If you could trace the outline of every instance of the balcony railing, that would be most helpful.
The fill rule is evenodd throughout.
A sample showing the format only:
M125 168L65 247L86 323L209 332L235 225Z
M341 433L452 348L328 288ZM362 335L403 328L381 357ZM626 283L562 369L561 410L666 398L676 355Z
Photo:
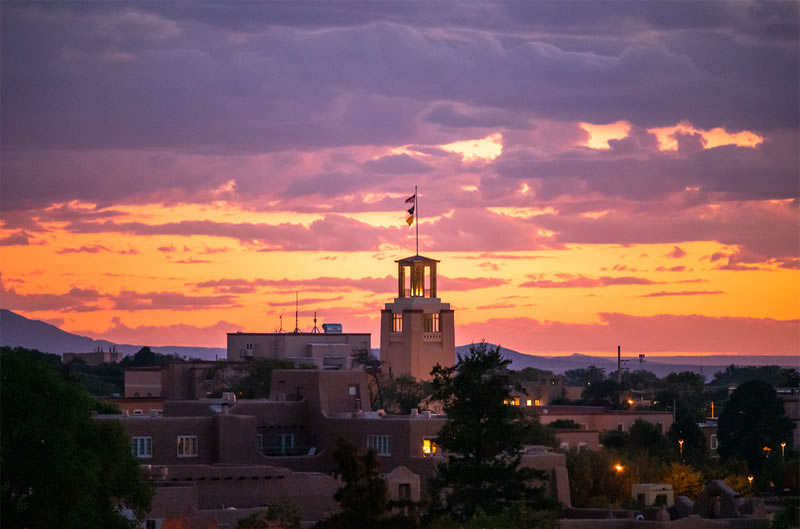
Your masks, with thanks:
M389 341L392 342L402 342L403 340L403 333L401 332L391 332L390 334Z
M442 341L442 337L441 332L423 332L423 341L426 342L440 342Z

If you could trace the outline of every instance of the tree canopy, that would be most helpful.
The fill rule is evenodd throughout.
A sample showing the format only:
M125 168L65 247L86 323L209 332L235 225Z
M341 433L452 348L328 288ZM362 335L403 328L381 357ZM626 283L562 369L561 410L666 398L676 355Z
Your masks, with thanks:
M783 368L779 366L738 366L731 364L725 370L715 373L713 380L711 384L716 385L723 385L740 384L752 380L761 380L775 387L795 387L800 386L800 374L795 368Z
M737 387L731 395L727 405L720 415L718 424L719 452L723 458L740 457L747 462L751 471L758 471L770 455L777 458L780 454L779 443L784 442L791 442L791 435L794 425L785 415L784 404L773 387L768 383L758 380L752 380Z
M449 454L448 461L439 464L431 481L435 512L448 512L456 519L467 520L480 511L490 514L498 513L511 504L522 501L531 502L542 499L542 489L531 484L532 479L544 480L544 473L522 467L520 451L529 426L518 407L506 404L511 397L512 385L508 366L511 362L502 358L499 347L491 349L482 343L472 346L466 356L459 355L456 365L451 367L434 366L433 372L433 398L441 402L448 419L438 434L437 443Z
M321 521L316 525L316 529L348 529L357 527L367 529L402 529L414 527L417 523L409 518L392 512L394 505L390 498L386 484L380 473L380 464L374 451L370 450L364 456L358 455L356 446L340 437L332 454L337 467L332 473L344 482L333 497L340 505L340 511L327 519Z
M95 406L95 400L77 384L60 376L46 358L2 347L0 351L0 397L3 405L0 450L2 513L4 526L13 527L50 527L91 529L137 527L120 513L120 509L129 508L140 520L149 510L153 491L151 485L145 481L137 459L133 457L129 438L118 421L93 419L92 412Z

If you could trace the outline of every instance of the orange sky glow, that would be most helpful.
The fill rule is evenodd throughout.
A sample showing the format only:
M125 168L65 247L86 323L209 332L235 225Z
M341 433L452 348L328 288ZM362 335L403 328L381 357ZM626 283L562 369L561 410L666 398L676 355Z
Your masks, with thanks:
M0 307L72 332L125 344L224 347L229 332L294 328L294 295L299 294L299 328L337 322L347 331L372 333L372 345L379 346L379 310L395 297L396 260L414 253L416 226L406 226L408 199L416 185L420 254L439 260L439 296L455 309L456 345L484 340L529 354L613 354L618 344L631 355L800 355L800 172L797 20L760 5L757 21L748 10L713 4L714 17L687 4L680 14L647 3L622 15L602 3L584 11L566 3L487 4L479 10L457 4L433 4L425 12L346 4L298 13L295 5L266 5L243 13L233 5L184 13L180 5L120 4L66 4L50 11L37 4L5 6L0 62Z

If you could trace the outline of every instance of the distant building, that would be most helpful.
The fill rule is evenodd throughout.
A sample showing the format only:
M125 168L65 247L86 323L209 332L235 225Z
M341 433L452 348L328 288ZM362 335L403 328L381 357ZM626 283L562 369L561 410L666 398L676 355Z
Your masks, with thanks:
M324 327L328 332L321 333L293 332L282 333L247 333L243 332L227 333L227 360L236 362L262 358L269 358L293 361L296 365L310 364L322 369L349 369L352 355L361 350L371 351L371 338L369 333L341 333L341 326L325 325Z
M62 363L68 363L74 360L80 360L90 366L99 365L106 363L119 363L123 358L123 354L117 351L115 346L111 346L108 351L105 351L101 348L94 352L82 353L63 353L62 358Z
M437 364L447 367L455 365L454 314L448 303L443 303L437 296L437 260L417 255L398 261L398 295L392 303L387 303L381 313L381 331L380 344L381 360L388 365L391 376L409 374L418 380L428 380L432 369Z

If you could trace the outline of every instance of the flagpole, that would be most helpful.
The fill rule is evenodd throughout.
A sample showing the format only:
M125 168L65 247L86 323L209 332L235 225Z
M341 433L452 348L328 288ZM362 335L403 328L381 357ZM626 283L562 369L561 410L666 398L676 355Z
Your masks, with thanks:
M416 216L415 220L416 228L416 255L419 256L419 217L418 200L418 196L417 185L415 185L415 202Z

